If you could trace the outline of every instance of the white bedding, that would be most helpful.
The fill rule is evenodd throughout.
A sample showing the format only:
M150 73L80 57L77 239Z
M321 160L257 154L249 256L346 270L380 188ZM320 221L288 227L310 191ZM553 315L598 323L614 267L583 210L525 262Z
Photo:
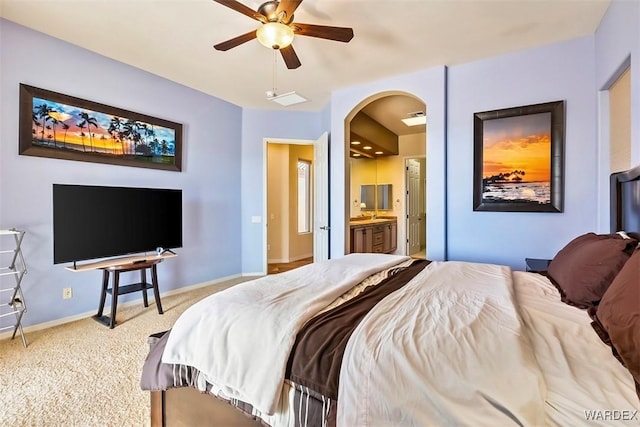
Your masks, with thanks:
M338 427L367 426L571 426L640 425L640 406L631 375L613 356L591 327L587 312L561 302L557 289L544 277L535 273L513 272L506 266L449 261L432 263L406 285L377 304L356 329L347 344L340 375L337 419ZM293 419L286 414L293 391L283 385L287 358L298 330L304 323L372 273L407 261L407 257L370 254L355 254L244 283L205 299L185 312L174 325L162 361L195 366L216 389L217 394L251 403L266 421L275 425L289 425Z
M441 426L448 425L491 426L515 425L536 426L544 424L543 382L531 346L515 306L510 268L502 266L456 262L433 262L403 288L383 300L368 314L351 336L345 352L339 383L338 426Z
M192 306L181 315L172 329L162 358L162 362L192 366L199 370L207 381L214 386L217 394L251 403L258 410L266 414L273 414L277 408L284 379L287 360L297 332L306 321L356 284L375 272L406 261L409 257L378 254L351 254L342 258L312 264L277 275L271 275L235 286L206 298Z
M611 349L601 341L590 325L591 320L586 311L568 305L560 301L559 291L543 276L534 273L514 272L514 284L517 298L535 350L536 358L542 372L546 388L545 401L546 416L544 426L566 426L587 425L591 426L620 425L640 425L640 405L631 374L612 356Z

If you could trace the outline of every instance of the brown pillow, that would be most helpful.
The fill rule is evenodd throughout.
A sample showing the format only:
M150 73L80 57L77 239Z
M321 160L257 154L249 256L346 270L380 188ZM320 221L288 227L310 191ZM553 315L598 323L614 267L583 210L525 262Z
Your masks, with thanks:
M622 361L634 378L636 383L640 383L640 249L634 252L603 296L596 311L597 320L607 332L611 344Z
M563 301L582 308L587 308L598 303L611 283L630 256L637 243L635 239L624 238L617 234L603 234L587 233L574 239L558 252L551 262L548 268L548 274L560 289L563 296Z

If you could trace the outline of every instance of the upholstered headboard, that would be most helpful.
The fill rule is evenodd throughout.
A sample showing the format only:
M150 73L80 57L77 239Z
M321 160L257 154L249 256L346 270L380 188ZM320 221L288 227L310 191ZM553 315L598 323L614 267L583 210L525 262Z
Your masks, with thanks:
M611 216L611 232L622 231L629 233L634 233L636 238L640 237L640 165L627 171L613 173L610 180Z

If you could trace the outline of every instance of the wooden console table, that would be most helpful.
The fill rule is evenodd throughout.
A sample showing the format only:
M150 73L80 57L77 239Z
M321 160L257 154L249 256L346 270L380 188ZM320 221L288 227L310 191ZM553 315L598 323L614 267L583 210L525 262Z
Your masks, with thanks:
M103 276L101 294L99 306L97 314L92 317L96 320L113 330L116 323L116 317L118 296L134 292L142 292L144 306L148 308L148 302L147 289L153 289L157 309L159 314L163 314L158 285L157 272L157 265L165 259L177 256L171 252L156 256L139 256L116 259L91 263L74 267L67 267L68 270L76 272L100 269L103 271ZM120 286L120 273L140 271L140 282L129 284L124 286ZM111 294L111 317L103 315L103 312L107 293ZM147 280L147 270L151 270L151 284ZM109 279L112 272L113 274L112 286L109 289Z

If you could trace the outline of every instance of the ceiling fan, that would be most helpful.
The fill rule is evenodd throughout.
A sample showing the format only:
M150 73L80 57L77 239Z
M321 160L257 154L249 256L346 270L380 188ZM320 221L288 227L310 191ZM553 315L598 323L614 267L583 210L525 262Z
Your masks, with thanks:
M353 28L337 27L298 23L294 21L294 12L303 0L273 0L263 3L256 11L235 0L213 0L219 3L260 22L262 25L257 29L215 45L216 50L225 51L256 38L265 46L274 49L279 50L288 69L297 69L301 63L292 45L294 35L306 36L326 39L343 42L349 42L353 37Z

